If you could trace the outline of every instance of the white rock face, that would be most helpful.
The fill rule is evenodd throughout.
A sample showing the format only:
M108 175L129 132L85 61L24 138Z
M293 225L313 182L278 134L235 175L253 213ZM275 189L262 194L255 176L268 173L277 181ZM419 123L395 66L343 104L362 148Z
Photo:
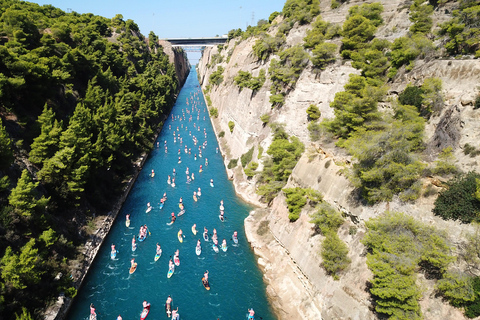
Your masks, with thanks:
M286 186L312 188L321 192L325 200L345 214L347 221L339 230L339 235L349 248L350 266L337 282L327 275L321 266L320 247L323 236L315 232L308 216L312 209L306 206L296 222L290 223L284 196L280 194L267 209L255 193L255 180L248 180L240 167L228 170L239 195L262 208L253 211L245 221L247 236L256 254L261 257L258 262L264 273L268 293L279 319L376 319L367 286L372 275L366 264L366 250L361 241L366 231L364 222L388 210L404 212L423 222L448 231L454 243L459 243L471 227L440 219L432 214L434 196L420 198L413 205L396 200L367 207L356 199L354 186L339 171L352 160L343 149L336 148L333 143L313 143L309 137L306 109L312 104L319 106L322 119L335 117L330 103L347 82L350 74L360 74L348 61L338 61L316 76L310 66L304 70L294 88L286 97L284 107L272 109L269 102L271 82L268 78L268 69L273 56L264 62L258 62L251 49L256 40L251 38L245 41L231 40L221 52L223 57L224 81L218 86L213 86L208 94L214 107L218 109L218 118L212 120L216 133L225 132L225 136L219 140L226 165L232 159L238 159L253 146L255 150L252 160L263 164L257 157L260 145L264 156L272 140L269 126L263 126L260 117L265 114L270 115L270 122L283 123L288 134L298 137L305 145L307 150L299 161ZM460 60L443 60L417 61L413 70L407 73L400 71L394 82L388 83L390 96L394 97L410 83L420 86L426 78L437 77L442 80L445 105L441 112L433 116L426 125L426 142L429 147L424 155L426 162L435 160L444 142L453 145L458 167L465 171L480 169L476 159L464 155L462 149L466 142L477 147L480 139L480 111L472 109L480 81L480 61L473 59ZM384 24L379 28L377 36L391 41L406 34L410 25L408 3L400 0L382 0ZM418 284L426 290L420 302L424 319L465 319L461 311L448 305L434 295L433 282L419 275ZM262 88L254 93L249 89L240 90L233 80L239 70L248 71L257 76L262 68L267 72L267 80ZM321 0L322 19L342 25L350 6L366 2L358 0L352 0L334 10L330 9L331 0ZM212 58L219 53L218 47L206 48L198 65L200 83L205 91L210 74L217 68L209 68ZM295 26L287 37L287 45L300 44L310 26ZM447 20L444 10L434 11L434 25ZM444 135L449 141L437 141L443 130L447 130ZM236 125L231 134L228 125L230 120ZM355 227L357 231L351 234L350 227ZM390 107L386 101L383 108Z

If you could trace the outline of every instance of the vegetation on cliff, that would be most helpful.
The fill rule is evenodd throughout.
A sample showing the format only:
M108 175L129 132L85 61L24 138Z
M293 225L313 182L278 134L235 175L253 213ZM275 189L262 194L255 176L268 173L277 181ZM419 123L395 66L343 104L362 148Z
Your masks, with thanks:
M151 33L148 46L133 20L124 21L121 14L109 19L90 14L66 13L50 5L43 6L18 0L6 0L0 6L0 207L0 267L1 271L0 294L0 319L14 319L16 313L39 318L44 307L62 292L71 297L77 293L73 285L74 265L81 266L83 258L76 249L91 229L87 224L94 226L93 217L108 212L114 202L122 192L139 156L150 148L156 131L173 104L178 88L175 70Z

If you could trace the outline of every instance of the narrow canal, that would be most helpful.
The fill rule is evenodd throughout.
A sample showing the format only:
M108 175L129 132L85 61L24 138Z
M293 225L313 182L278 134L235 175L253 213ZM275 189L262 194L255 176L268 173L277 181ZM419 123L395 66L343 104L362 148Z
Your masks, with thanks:
M173 309L177 308L181 319L193 320L200 319L245 319L248 308L254 308L256 319L270 320L275 318L266 297L265 286L253 253L245 237L243 222L251 208L237 197L227 175L199 85L196 71L193 67L172 111L145 165L96 258L68 315L68 319L88 319L90 303L95 305L98 320L115 319L120 314L124 320L140 318L143 300L147 300L152 305L147 319L166 319L165 302L169 294L173 300ZM136 241L137 249L132 252L132 238L138 236L140 226L147 224L147 239L141 242ZM225 238L228 247L226 251L214 252L212 245L213 230L217 231L219 246ZM178 248L180 265L176 267L173 275L168 279L169 262ZM207 292L201 280L207 269L211 289ZM223 199L225 221L219 220L220 204ZM128 273L133 257L138 266L133 274ZM158 260L154 261L158 242L163 253ZM208 228L209 240L205 241L202 235L204 227ZM110 255L112 243L118 252L113 260ZM201 255L196 255L196 244L201 239ZM181 197L186 212L178 217L181 210L179 206ZM234 231L238 231L238 244L233 243L232 236ZM165 192L168 197L161 209L160 200ZM183 242L179 242L178 233L181 228L183 232ZM175 187L168 183L168 175L171 180L175 177ZM176 221L170 225L172 211L176 217ZM201 195L194 200L194 193L200 189ZM126 214L130 214L130 227L126 223ZM191 229L196 224L198 232L195 236ZM147 202L153 207L147 214ZM213 178L213 187L209 184Z

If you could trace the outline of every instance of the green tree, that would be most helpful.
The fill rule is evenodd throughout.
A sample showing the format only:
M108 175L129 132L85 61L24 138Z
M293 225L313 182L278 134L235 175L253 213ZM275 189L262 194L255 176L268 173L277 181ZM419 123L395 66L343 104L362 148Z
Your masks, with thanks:
M37 264L39 263L38 250L34 248L35 244L35 239L32 238L21 250L19 255L15 254L11 248L12 247L7 247L4 255L0 261L2 268L1 275L6 283L16 289L25 289L30 284L35 284L40 281L41 273L39 269L38 271Z
M28 311L25 307L22 307L22 314L18 315L18 314L15 315L16 319L17 320L34 320L30 313Z
M321 115L321 113L319 109L316 105L311 104L307 109L306 111L308 118L311 122L312 119L314 121L319 119Z
M337 232L338 228L344 223L344 219L339 211L335 209L329 204L326 202L322 202L318 207L316 211L310 214L311 219L310 222L315 224L317 228L319 228L322 234L326 235L330 232Z
M14 159L13 154L13 152L11 146L12 144L7 132L5 128L2 123L2 121L0 118L0 170L7 169L12 164Z
M45 105L42 114L39 116L37 121L41 127L40 135L33 140L29 157L30 161L35 164L40 165L47 159L51 157L58 151L60 138L62 131L62 123L57 121L55 118L55 114L52 109Z
M49 201L49 197L48 199L43 196L37 200L35 190L39 184L39 182L34 183L31 178L29 174L27 169L24 169L21 176L17 182L16 188L13 188L8 198L11 206L15 208L18 213L19 214L26 217L30 217L34 212L36 208L45 208Z
M326 66L331 63L335 62L336 59L335 56L338 48L336 44L332 43L324 43L317 44L312 51L312 55L311 60L313 65L317 68L321 70L325 70Z
M475 298L475 293L473 289L473 285L471 277L465 274L457 272L446 272L443 276L443 278L438 281L436 285L436 289L441 292L444 297L447 298L452 305L458 307L465 305L465 303L472 302Z
M321 254L323 260L321 265L326 269L327 273L333 276L336 281L339 277L339 273L346 269L350 264L351 261L348 257L348 248L346 244L338 237L337 233L332 231L327 233L325 238L322 243Z

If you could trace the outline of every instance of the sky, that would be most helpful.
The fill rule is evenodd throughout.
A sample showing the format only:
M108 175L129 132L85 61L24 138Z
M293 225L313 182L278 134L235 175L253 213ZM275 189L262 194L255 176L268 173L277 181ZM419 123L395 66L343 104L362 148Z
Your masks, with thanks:
M245 31L247 25L256 25L258 20L263 19L268 20L270 14L276 11L281 12L286 0L182 0L178 2L170 0L32 0L28 0L41 5L50 4L67 12L72 11L79 13L91 13L112 19L116 14L122 14L125 21L131 18L138 25L142 34L147 37L151 30L161 38L168 38L211 37L227 34L230 30L240 28Z

